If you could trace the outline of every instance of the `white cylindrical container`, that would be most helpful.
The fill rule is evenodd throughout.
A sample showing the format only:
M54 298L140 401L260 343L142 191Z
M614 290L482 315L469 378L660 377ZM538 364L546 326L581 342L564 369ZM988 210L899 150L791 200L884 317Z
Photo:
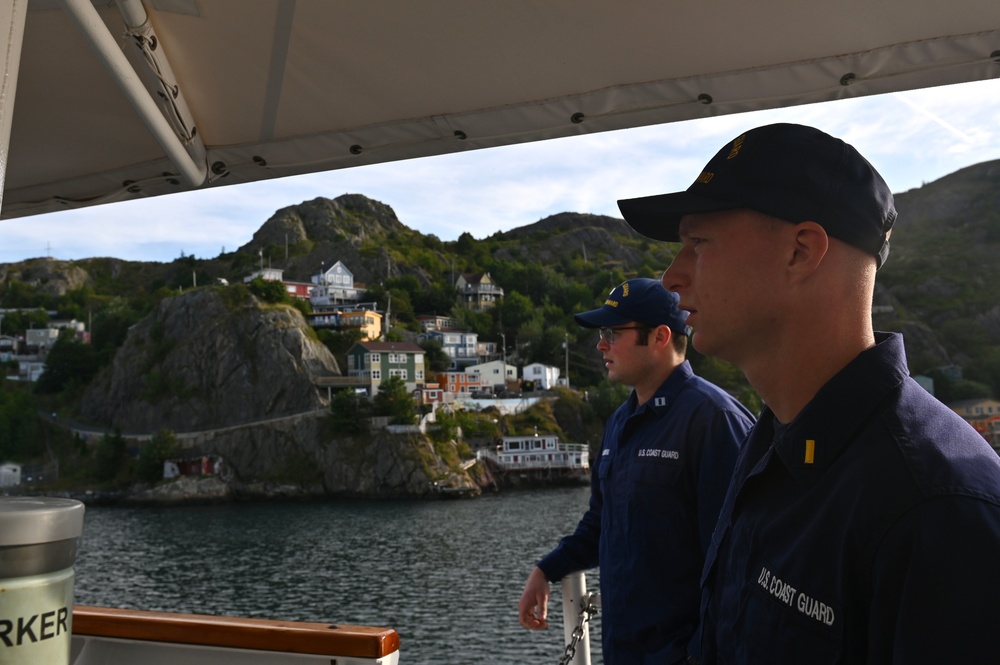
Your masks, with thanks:
M74 566L77 550L77 542L82 533L84 510L83 504L74 500L44 497L0 497L0 665L68 665L70 656L73 598Z

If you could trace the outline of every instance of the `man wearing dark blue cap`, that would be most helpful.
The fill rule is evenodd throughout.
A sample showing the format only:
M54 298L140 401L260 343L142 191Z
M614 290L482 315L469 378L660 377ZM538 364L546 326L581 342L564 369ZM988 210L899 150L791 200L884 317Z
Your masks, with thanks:
M645 236L683 243L661 282L680 296L697 349L738 364L767 405L742 449L707 557L703 579L702 623L694 652L702 664L997 663L1000 655L996 632L1000 616L1000 458L970 426L909 378L901 335L873 331L871 308L876 271L888 258L890 233L896 218L892 195L880 175L853 147L814 128L781 123L750 130L719 150L687 191L618 202L627 222Z
M752 425L753 417L741 404L719 388L693 374L690 364L685 360L687 341L686 313L677 308L678 297L665 289L657 279L632 279L616 287L598 309L574 315L580 326L599 329L598 350L602 353L610 380L634 387L631 396L608 420L600 454L593 470L590 506L573 534L564 538L532 571L519 604L520 624L531 629L545 628L550 583L570 573L600 565L602 633L604 664L672 665L687 660L688 645L698 619L700 573L740 444Z

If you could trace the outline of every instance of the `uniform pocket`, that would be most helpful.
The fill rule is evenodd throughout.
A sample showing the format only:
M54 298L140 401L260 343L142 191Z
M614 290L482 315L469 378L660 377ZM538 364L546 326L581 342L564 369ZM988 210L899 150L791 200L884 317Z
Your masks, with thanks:
M769 592L758 584L750 583L745 604L741 612L737 633L742 644L736 651L743 651L740 662L751 663L793 662L814 665L826 665L844 662L843 635L833 609L823 605L801 591L776 588Z
M683 466L679 460L663 457L656 458L652 457L640 457L632 460L629 478L634 487L641 492L657 491L658 488L669 488L675 484L683 471Z

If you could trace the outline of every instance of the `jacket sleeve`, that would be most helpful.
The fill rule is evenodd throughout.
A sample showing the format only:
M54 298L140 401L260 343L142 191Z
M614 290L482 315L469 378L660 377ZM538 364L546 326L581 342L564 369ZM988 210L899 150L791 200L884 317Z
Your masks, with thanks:
M607 446L612 432L618 431L619 427L616 423L621 412L615 412L606 427L601 450L596 461L591 467L591 494L588 508L575 529L574 533L563 538L552 552L541 559L537 564L550 582L558 581L570 573L596 567L599 562L599 551L603 506L603 499L599 474L601 463L601 455Z

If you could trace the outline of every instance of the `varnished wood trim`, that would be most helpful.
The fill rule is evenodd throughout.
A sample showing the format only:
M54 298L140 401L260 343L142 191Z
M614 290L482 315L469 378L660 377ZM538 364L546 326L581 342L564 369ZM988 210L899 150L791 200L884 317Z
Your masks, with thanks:
M76 605L73 610L72 629L74 634L115 638L323 655L374 658L384 657L399 649L399 636L394 629L352 625L299 622L130 610Z

